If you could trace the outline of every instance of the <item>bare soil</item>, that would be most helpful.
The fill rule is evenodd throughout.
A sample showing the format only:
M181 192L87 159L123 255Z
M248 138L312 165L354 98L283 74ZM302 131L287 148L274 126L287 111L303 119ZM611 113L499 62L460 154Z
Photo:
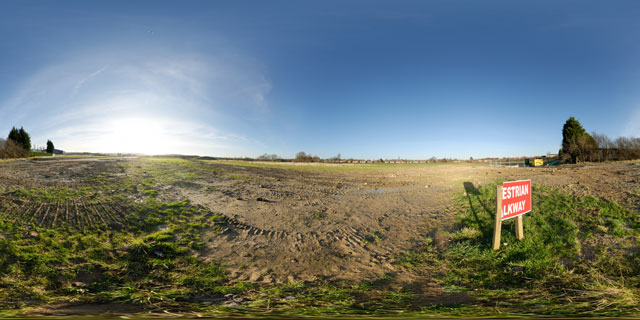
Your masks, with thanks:
M299 281L334 280L361 281L381 278L385 275L394 275L394 286L424 285L426 292L434 285L428 281L416 281L425 275L408 273L395 263L399 254L417 246L427 235L442 247L448 240L445 232L454 224L454 197L464 192L464 182L477 186L503 180L531 179L533 184L553 187L577 195L590 195L617 201L627 206L640 206L640 162L574 165L539 168L512 168L470 164L391 167L379 170L334 171L330 170L296 170L261 167L243 167L203 162L197 164L198 176L179 183L157 186L159 199L175 201L186 199L222 216L229 224L219 232L210 231L204 240L207 246L198 253L201 259L222 262L232 278L251 282L280 283ZM112 182L130 175L140 159L76 159L41 161L20 161L0 163L0 194L1 216L38 216L37 210L44 210L41 203L17 203L12 191L18 188L61 186L76 188L93 185L97 176ZM71 208L78 215L91 217L96 211L110 214L118 222L117 214L126 214L128 203L120 203L118 207L104 208L106 204L78 207L76 203L56 203L54 209ZM467 297L453 294L446 295L432 287L439 297L462 303ZM40 223L51 223L44 218Z

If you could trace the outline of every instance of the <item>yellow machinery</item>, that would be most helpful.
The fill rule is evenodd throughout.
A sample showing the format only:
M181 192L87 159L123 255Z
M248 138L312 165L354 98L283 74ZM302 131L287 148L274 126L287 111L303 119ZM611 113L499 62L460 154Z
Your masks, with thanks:
M534 167L543 166L544 164L543 159L534 159L532 163L532 164Z

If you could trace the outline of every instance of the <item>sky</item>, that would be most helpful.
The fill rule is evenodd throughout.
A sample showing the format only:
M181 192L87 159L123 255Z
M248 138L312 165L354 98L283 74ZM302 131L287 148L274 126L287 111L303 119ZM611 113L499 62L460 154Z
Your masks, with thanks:
M527 156L556 153L561 145L561 126L572 115L589 131L615 136L640 136L640 1L460 1L456 0L396 1L22 1L0 0L0 133L22 125L30 134L33 144L43 146L49 138L60 150L81 152L137 152L149 154L190 154L231 157L254 157L267 153L290 159L300 150L321 157L407 159Z

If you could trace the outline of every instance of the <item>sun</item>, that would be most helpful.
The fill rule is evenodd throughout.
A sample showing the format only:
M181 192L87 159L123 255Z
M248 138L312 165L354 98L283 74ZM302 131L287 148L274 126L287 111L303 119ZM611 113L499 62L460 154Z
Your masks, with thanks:
M176 138L169 133L170 128L161 120L150 118L137 117L139 118L122 118L109 121L101 142L103 147L106 152L122 153L139 153L151 155L158 154L168 154L172 153L169 146L174 145Z

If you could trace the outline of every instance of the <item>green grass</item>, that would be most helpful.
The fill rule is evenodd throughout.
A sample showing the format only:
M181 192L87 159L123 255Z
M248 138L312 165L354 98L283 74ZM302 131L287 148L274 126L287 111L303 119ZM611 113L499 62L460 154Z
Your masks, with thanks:
M186 201L171 203L158 203L151 199L136 207L131 214L136 217L125 230L100 232L81 232L62 229L46 229L0 221L0 283L0 305L11 301L17 304L1 305L5 308L20 307L26 304L37 304L58 301L94 302L107 301L122 301L152 305L156 303L170 303L183 296L196 293L226 291L227 282L224 269L216 263L199 261L193 254L203 247L202 237L204 230L215 229L216 222L209 218L211 214L199 207L192 206Z
M130 205L125 228L111 230L67 227L45 228L32 224L23 224L0 220L0 308L7 309L65 301L78 303L123 302L151 306L182 306L184 297L246 292L250 287L228 280L223 266L213 261L202 261L197 253L205 247L204 233L216 235L224 221L217 215L185 201L166 203L156 200L161 186L174 184L181 187L202 188L195 180L200 173L216 174L217 168L178 158L142 158L136 160L114 163L114 170L121 166L127 174L118 176L103 172L82 178L81 185L88 186L74 188L54 187L20 188L5 192L5 196L30 202L43 202L76 201L80 199L85 203L117 203ZM142 197L142 202L133 203L132 197Z
M168 185L188 189L199 190L203 188L201 177L216 175L221 171L217 168L214 168L205 164L194 162L188 159L169 157L143 157L138 159L120 163L127 174L123 181L119 181L118 185L113 187L119 189L123 189L123 187L135 193L141 193L149 197L157 197L159 188Z
M86 178L92 187L66 188L43 187L16 189L4 195L35 201L53 201L79 198L98 201L132 201L129 196L140 198L130 209L126 226L119 230L77 230L65 227L50 229L0 220L0 308L6 310L59 302L121 302L177 311L194 311L213 314L232 313L283 315L401 315L405 316L446 315L495 315L498 310L501 316L524 314L584 315L638 315L640 275L638 247L640 232L640 215L637 208L629 208L605 199L572 196L555 190L533 186L534 209L524 217L525 240L515 240L513 220L503 224L502 242L507 243L497 251L491 250L495 188L488 185L477 190L467 185L466 195L459 194L452 204L458 216L457 224L448 233L450 243L437 245L425 234L415 235L421 239L414 248L397 254L395 264L401 270L362 282L330 281L298 282L274 285L234 281L228 278L223 261L211 261L200 258L207 241L204 235L218 237L225 218L187 201L162 202L161 186L172 185L212 192L218 188L197 182L201 173L213 174L223 180L246 181L240 170L220 168L179 158L144 158L119 164L127 174L116 178L105 173ZM403 271L416 276L414 282L431 281L445 294L467 294L474 301L461 305L450 304L444 297L441 304L421 303L424 293L420 287L400 280ZM202 304L192 297L221 297L230 293L244 297L248 301L235 307ZM386 229L369 233L363 241L373 243L387 241ZM390 168L422 166L410 164L383 164ZM319 212L313 218L323 220L324 214Z
M72 189L64 187L60 187L58 188L55 187L51 188L31 188L27 189L23 188L16 189L8 193L15 196L27 198L31 200L38 201L43 201L66 200L76 198L88 194L87 189Z
M53 155L52 153L42 152L35 152L31 151L29 156L32 157L48 156L52 156Z
M206 188L205 189L205 193L212 193L216 191L219 191L220 190L219 187L214 186L210 186Z
M197 178L200 171L207 169L204 165L194 162L188 159L179 158L143 157L134 161L125 163L132 171L138 174L143 173L143 174L163 182L174 182L184 180L191 180Z
M638 311L640 279L639 256L632 254L640 240L639 216L637 211L626 209L614 202L598 198L571 196L552 189L533 186L533 210L524 216L525 237L523 241L516 241L514 221L509 220L503 223L502 240L503 244L498 251L491 250L495 204L495 187L486 186L476 190L467 190L467 195L460 198L458 229L451 233L452 243L438 255L433 254L434 248L424 249L425 260L438 258L449 270L443 283L460 287L474 294L479 300L488 303L499 301L507 307L522 307L544 313L623 312Z

